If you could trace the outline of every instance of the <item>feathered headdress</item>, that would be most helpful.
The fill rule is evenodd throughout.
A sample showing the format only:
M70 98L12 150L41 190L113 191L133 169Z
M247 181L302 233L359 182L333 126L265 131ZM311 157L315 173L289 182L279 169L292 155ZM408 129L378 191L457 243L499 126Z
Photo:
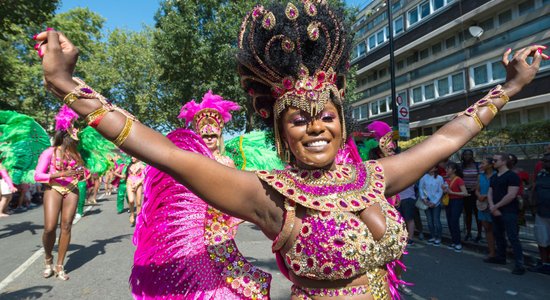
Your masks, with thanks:
M63 105L58 113L55 117L56 122L55 127L55 131L67 131L74 140L78 140L78 130L74 128L72 123L79 117L73 110L66 105Z
M185 104L182 108L178 117L184 120L187 126L192 125L194 128L195 132L202 136L205 135L214 134L219 137L225 124L231 120L232 116L230 112L241 109L237 103L228 100L224 100L222 96L214 94L210 89L203 97L201 103L197 103L193 100Z
M395 149L395 145L392 140L393 131L390 126L386 123L381 121L374 121L367 126L367 131L374 133L374 138L378 141L379 145L378 146L384 156L389 156L394 154Z
M278 133L277 119L286 107L293 106L314 116L321 112L329 101L333 102L339 110L342 126L342 136L345 141L344 115L342 109L345 84L345 75L349 66L348 60L352 39L349 35L349 29L340 11L330 8L326 0L303 0L301 1L290 1L286 4L275 2L269 7L258 5L246 16L241 26L238 45L239 51L237 56L241 84L244 90L248 92L252 100L252 105L262 118L273 119L277 152L282 157L283 144Z

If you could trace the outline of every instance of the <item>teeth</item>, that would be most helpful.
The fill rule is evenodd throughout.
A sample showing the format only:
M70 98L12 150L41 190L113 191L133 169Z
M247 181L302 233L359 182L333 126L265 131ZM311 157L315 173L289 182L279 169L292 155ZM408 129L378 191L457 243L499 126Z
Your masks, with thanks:
M323 146L328 144L327 141L316 141L314 142L308 143L307 146L312 147Z

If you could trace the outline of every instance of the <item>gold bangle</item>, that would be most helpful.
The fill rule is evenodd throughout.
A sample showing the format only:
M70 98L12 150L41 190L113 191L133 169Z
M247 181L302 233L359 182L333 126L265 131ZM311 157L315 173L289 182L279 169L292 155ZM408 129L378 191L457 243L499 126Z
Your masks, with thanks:
M131 118L127 117L126 118L125 124L122 130L117 137L113 142L117 147L120 147L125 141L128 137L130 133L131 129L133 125L133 121Z
M69 92L63 99L64 103L68 106L70 107L72 104L74 102L79 99L77 95L73 92Z
M493 114L493 118L498 112L498 108L492 103L490 102L486 105Z
M476 123L480 129L481 131L484 127L484 125L477 114L478 112L478 105L476 104L469 107L469 108L462 112L457 115L457 116L461 116L464 115L473 118Z
M101 116L102 116L109 112L109 110L103 106L98 109L92 112L86 116L85 121L88 124L92 123L94 121Z

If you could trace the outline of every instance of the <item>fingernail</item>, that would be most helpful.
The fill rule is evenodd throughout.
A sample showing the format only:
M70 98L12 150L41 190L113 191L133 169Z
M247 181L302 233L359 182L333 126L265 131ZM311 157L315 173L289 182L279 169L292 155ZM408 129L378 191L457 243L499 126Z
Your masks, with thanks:
M507 51L511 51L511 48L508 48Z
M540 56L542 54L542 50L540 47L537 51Z
M41 49L39 49L38 51L38 55L41 59L43 56L43 54Z
M39 49L40 44L38 43L34 45L34 49L37 50Z
M48 31L54 30L54 29L49 27L45 30Z
M33 38L32 36L33 40L36 40L38 34L34 34L36 35L33 35Z

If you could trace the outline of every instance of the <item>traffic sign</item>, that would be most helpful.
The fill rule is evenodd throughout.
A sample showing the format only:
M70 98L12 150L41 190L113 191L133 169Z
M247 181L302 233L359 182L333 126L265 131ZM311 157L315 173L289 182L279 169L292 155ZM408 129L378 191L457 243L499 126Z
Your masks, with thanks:
M407 108L403 106L403 108L402 106L399 110L400 115L404 118L408 117L408 115L409 113Z

